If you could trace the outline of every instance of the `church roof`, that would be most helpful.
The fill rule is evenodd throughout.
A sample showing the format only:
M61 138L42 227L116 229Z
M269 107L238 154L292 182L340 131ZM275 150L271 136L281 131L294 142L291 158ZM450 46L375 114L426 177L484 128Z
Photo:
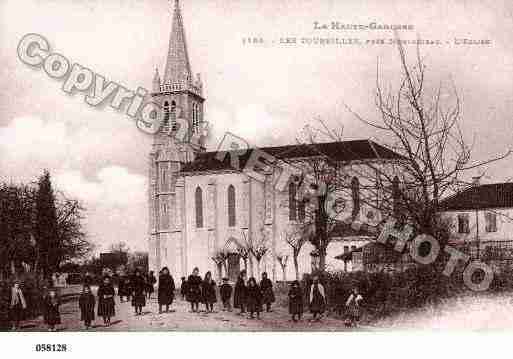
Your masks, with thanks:
M472 210L490 208L513 208L513 183L495 183L491 184L472 186L441 201L440 206L443 211L468 210Z
M366 160L383 159L390 160L403 158L402 156L391 150L370 140L352 140L350 141L344 141L310 144L301 144L258 148L262 151L278 159L289 160L312 157L321 156L329 157L333 161L345 162L361 160ZM184 165L181 172L216 171L233 169L230 162L230 155L226 154L221 162L216 158L218 151L209 152L199 153L193 162ZM240 168L244 168L245 164L249 158L254 148L247 151L240 151L239 161Z
M177 83L186 84L192 80L191 69L187 50L184 26L182 16L180 10L179 1L175 0L175 4L170 38L169 43L169 47L164 75L163 79L164 83Z

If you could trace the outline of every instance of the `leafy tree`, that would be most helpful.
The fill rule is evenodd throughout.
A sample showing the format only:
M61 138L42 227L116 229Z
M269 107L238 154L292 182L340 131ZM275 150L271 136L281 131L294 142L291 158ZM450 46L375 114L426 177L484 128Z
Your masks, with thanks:
M45 171L43 175L39 178L36 198L35 238L37 242L39 257L39 267L46 279L51 275L51 273L57 270L62 255L61 248L58 241L58 227L56 202L49 172Z

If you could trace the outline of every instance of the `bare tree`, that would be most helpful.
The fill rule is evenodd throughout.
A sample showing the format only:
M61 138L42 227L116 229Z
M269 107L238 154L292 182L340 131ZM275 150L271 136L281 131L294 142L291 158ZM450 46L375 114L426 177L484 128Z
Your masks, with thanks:
M250 247L250 251L252 255L256 260L257 264L257 275L259 276L261 272L261 267L260 265L262 260L269 250L269 242L266 234L263 227L262 227L258 236L257 240L252 242Z
M474 171L494 162L505 158L512 153L509 149L502 154L494 156L482 161L472 161L472 145L468 145L464 138L461 128L461 100L453 83L448 88L442 84L431 88L426 78L426 68L417 46L415 65L409 65L403 44L397 41L402 75L397 90L385 90L380 81L379 62L377 66L375 102L381 116L380 121L367 121L353 111L351 111L357 118L376 129L389 140L388 146L404 158L395 163L396 170L391 173L374 168L384 183L393 184L394 176L398 176L402 187L387 197L399 203L401 210L420 232L439 236L440 220L439 216L441 199L466 187L470 184L464 179L469 177L469 171ZM381 190L395 191L392 185L385 189L382 183ZM394 207L392 202L388 207Z
M222 268L224 268L226 274L227 273L228 273L227 265L227 261L229 256L228 252L221 248L217 250L212 253L211 258L213 260L217 267L218 271L218 280L221 281L222 277Z
M244 231L241 231L241 238L240 240L236 239L233 239L237 246L237 253L242 260L243 260L244 266L245 271L248 271L248 261L250 262L251 268L251 276L253 272L251 256L251 244L248 238L248 237Z
M296 280L300 280L299 269L298 258L302 248L304 244L310 240L308 233L308 231L305 231L304 227L299 227L294 230L285 232L285 240L288 245L292 248L293 262L296 276Z
M449 88L441 84L433 87L426 80L426 69L417 47L415 65L409 66L403 45L397 41L400 58L401 77L396 90L389 90L389 86L383 86L380 81L379 62L377 66L375 103L381 116L377 121L366 120L350 108L345 106L356 118L374 128L386 142L385 153L388 147L399 155L394 158L384 158L380 161L363 161L357 166L351 166L351 176L356 176L360 180L356 188L358 203L352 203L352 219L362 219L362 207L375 209L381 222L391 215L403 223L410 222L418 232L433 235L443 247L449 236L448 226L441 216L441 199L468 186L469 172L478 170L493 162L506 158L511 154L510 150L482 161L472 161L472 146L466 143L461 127L461 102L453 83ZM305 216L304 225L315 225L315 233L312 242L320 256L319 269L324 270L326 249L335 227L342 225L336 211L334 216L327 215L326 210L330 205L329 198L342 198L342 205L352 202L343 199L355 197L355 188L345 167L332 154L319 152L319 156L306 163L315 186L321 185L325 187L317 196L315 205L310 207L311 214ZM297 141L315 151L323 138L333 141L342 141L343 127L333 129L320 119L318 127L306 127L304 138ZM334 175L325 175L331 170Z
M288 262L289 256L289 255L282 253L277 253L276 256L275 256L282 270L282 279L285 283L286 279L286 270Z

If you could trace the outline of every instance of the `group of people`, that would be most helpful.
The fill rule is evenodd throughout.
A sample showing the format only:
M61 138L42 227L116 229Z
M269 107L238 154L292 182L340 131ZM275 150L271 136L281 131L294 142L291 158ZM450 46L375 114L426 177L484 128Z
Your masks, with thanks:
M312 315L312 320L317 321L321 319L327 307L326 293L324 287L320 282L318 276L314 276L312 283L306 293L310 311ZM289 312L292 316L292 320L295 322L300 321L303 313L304 293L298 280L292 282L288 295L289 301ZM363 298L359 292L358 288L354 287L344 304L347 309L347 314L345 324L347 327L356 326L360 318L360 308ZM342 313L342 306L338 305L340 316Z
M230 284L228 278L222 278L222 283L218 288L223 311L232 311L232 293L233 295L233 308L239 309L238 315L248 314L248 319L260 318L262 311L271 312L275 297L272 282L264 271L258 284L254 277L247 278L246 270L241 270L234 287ZM105 326L111 326L111 318L115 316L115 290L110 276L106 275L99 286L96 298L92 293L90 281L85 280L79 299L81 318L87 330L95 319L95 306L97 315L102 318ZM312 320L320 320L326 310L327 304L325 289L316 275L305 292L298 281L292 282L288 293L289 312L294 322L301 320L304 310L305 298L312 315ZM199 277L199 268L195 268L188 278L182 277L180 291L182 298L190 303L190 312L199 312L200 303L205 306L205 313L214 312L214 305L217 301L217 286L209 270L203 278ZM148 276L136 269L133 275L119 277L118 294L121 302L130 300L136 315L142 315L142 310L146 305L146 299L151 297L157 280L151 271ZM175 297L175 283L168 268L164 267L159 273L158 284L158 297L159 313L163 313L163 307L168 313ZM43 318L50 331L55 331L61 320L59 310L60 301L56 289L49 289L43 300ZM13 330L18 329L27 305L19 282L14 282L11 291L10 314ZM360 316L360 306L363 299L357 288L354 288L345 302L348 315L346 321L346 326L356 326Z
M135 315L142 315L142 310L146 305L146 299L151 297L156 280L151 272L147 277L137 268L133 275L121 277L118 284L118 295L122 303L125 297L128 302L131 298L131 303L135 311ZM102 318L105 326L111 326L111 318L115 316L115 299L116 292L110 276L106 275L98 288L97 296L98 300L97 309L97 315ZM89 284L85 283L79 299L79 304L81 315L81 319L84 323L88 330L95 318L95 310L96 300L92 292Z
M24 316L24 313L27 308L27 302L20 286L20 281L14 281L10 291L9 315L12 325L11 329L16 330L20 328L20 323ZM61 324L61 320L59 310L60 301L57 293L55 289L51 288L47 292L42 299L42 308L44 321L48 326L49 331L56 331L56 325Z
M229 282L228 278L223 278L222 283L219 288L219 292L223 311L232 311L231 299L233 291L233 307L240 309L240 314L249 313L249 318L260 317L264 305L267 312L271 312L271 307L275 300L272 282L267 276L267 273L262 273L262 279L258 285L256 279L252 277L246 282L246 271L241 271L234 289ZM199 303L205 304L205 312L214 312L214 305L217 301L216 283L213 279L210 270L206 273L203 279L199 276L199 269L195 267L193 271L186 281L182 277L182 286L181 291L185 299L191 304L191 312L199 312Z

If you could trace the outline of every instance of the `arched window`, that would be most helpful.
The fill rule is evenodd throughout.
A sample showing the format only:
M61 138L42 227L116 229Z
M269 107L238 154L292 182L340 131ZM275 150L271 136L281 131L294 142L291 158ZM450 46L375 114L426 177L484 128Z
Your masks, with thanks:
M177 128L176 119L176 105L175 101L172 101L171 104L171 109L170 113L171 117L171 128L174 132Z
M196 227L198 228L202 228L203 226L203 208L202 189L199 187L197 187L195 193L195 200L196 220Z
M298 207L298 218L300 222L304 222L305 218L305 202L303 201L299 201L297 205Z
M228 226L233 228L236 224L236 202L235 189L233 185L229 185L227 194L228 200Z
M351 181L351 191L352 195L353 207L352 216L355 216L354 217L358 215L360 211L360 190L359 181L357 177L353 177Z
M400 203L400 199L399 178L395 176L392 183L392 194L393 208L393 212L396 216L398 214L399 210Z
M296 191L296 186L294 182L290 182L289 187L289 220L296 220L297 218Z
M166 197L165 197L161 199L161 222L160 220L161 225L161 229L169 229L170 224L170 220L169 209Z
M168 101L165 101L164 104L164 116L163 127L164 131L167 131L169 128L169 115L170 117L169 110L169 105Z

